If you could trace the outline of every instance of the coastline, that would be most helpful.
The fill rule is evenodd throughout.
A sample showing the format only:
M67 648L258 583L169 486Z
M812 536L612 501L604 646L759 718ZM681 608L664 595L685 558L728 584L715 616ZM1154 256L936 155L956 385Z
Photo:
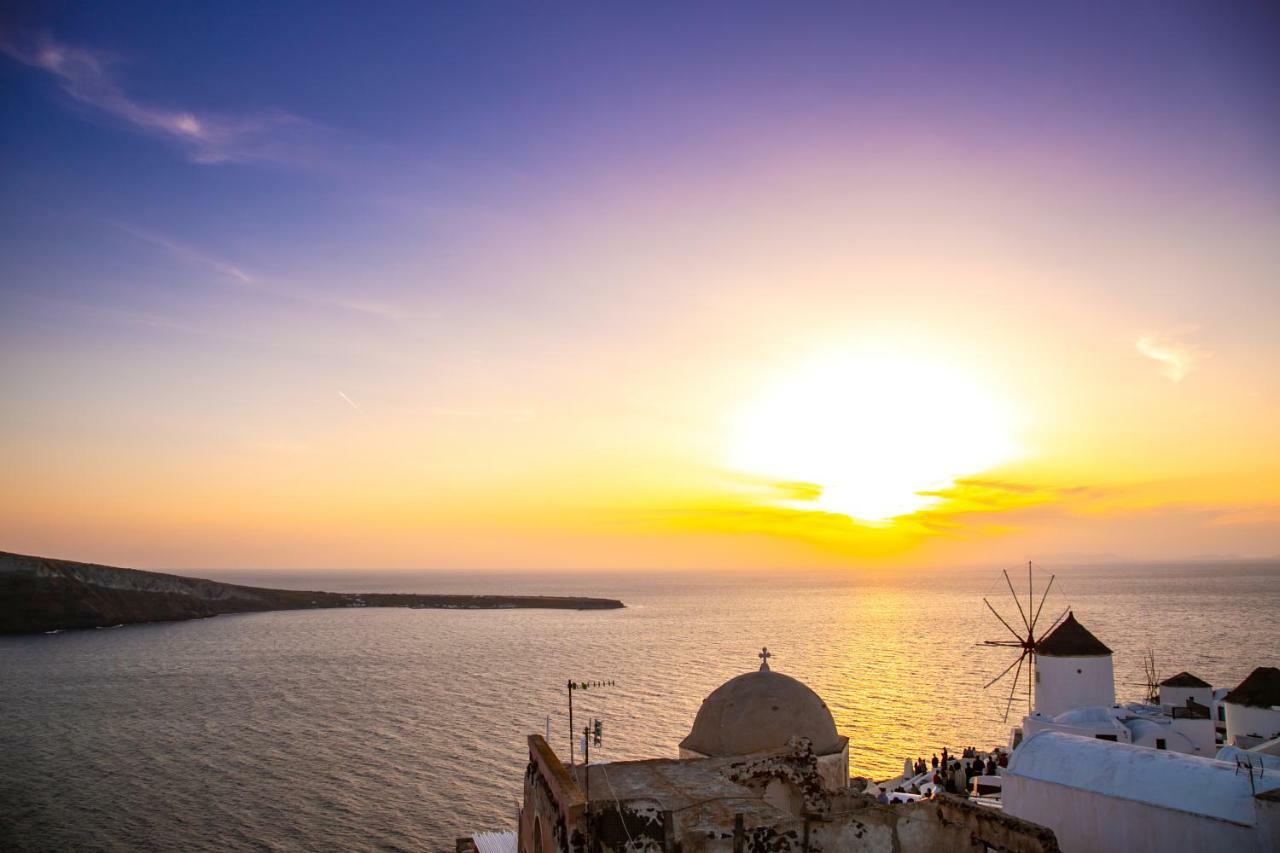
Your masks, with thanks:
M346 593L254 587L183 576L18 554L0 551L0 635L114 627L121 625L196 619L226 614L286 610L379 607L419 609L541 609L604 610L624 608L618 599L570 596L425 594L419 593Z

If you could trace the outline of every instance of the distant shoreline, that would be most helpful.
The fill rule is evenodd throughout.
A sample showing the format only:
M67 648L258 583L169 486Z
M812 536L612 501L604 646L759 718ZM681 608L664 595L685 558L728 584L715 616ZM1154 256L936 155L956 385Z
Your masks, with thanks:
M413 593L349 593L261 588L182 576L18 554L0 551L0 633L13 634L112 627L131 624L188 620L226 614L288 610L375 607L471 610L514 609L606 610L626 607L619 599L566 596L417 594Z

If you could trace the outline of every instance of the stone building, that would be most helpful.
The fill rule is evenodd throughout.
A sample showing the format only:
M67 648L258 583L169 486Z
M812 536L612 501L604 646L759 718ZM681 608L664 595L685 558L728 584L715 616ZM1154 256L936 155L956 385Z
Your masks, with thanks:
M991 850L1015 853L1055 853L1058 847L1052 831L950 796L889 806L848 786L848 739L837 734L832 716L819 696L798 680L770 671L765 650L760 670L733 678L706 698L681 749L681 757L565 766L540 734L528 736L529 755L516 841L519 853L553 853L557 851L678 851L682 853L778 853L830 851L883 851L887 853L932 853Z
M768 663L769 654L766 648L760 655L762 660L759 670L742 674L727 681L705 698L697 714L691 732L679 745L680 758L695 758L734 756L785 748L792 737L804 737L810 742L823 783L831 791L847 786L849 759L848 739L837 732L832 714L822 699L809 687L790 676L772 671Z
M701 759L656 759L565 767L540 735L529 735L529 756L517 840L519 853L555 853L559 851L670 851L682 853L816 853L820 851L882 851L886 853L933 853L994 850L1015 853L1055 853L1058 849L1052 830L949 796L906 804L886 805L851 789L829 791L818 772L817 760L806 740L796 739L788 750Z

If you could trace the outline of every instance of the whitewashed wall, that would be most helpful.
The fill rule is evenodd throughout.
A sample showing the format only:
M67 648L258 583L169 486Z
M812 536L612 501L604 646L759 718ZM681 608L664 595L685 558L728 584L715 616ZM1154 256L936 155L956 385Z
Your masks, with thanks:
M1248 827L1223 821L1027 778L1005 777L1002 797L1006 813L1049 827L1053 830L1064 853L1133 853L1146 850L1158 850L1212 853L1235 850L1244 853L1272 853L1280 848L1280 830L1274 813L1268 816L1267 825Z
M1199 704L1211 709L1214 703L1212 687L1187 687L1161 686L1159 690L1159 700L1162 705L1177 707L1185 707L1188 698L1192 699Z
M1254 746L1258 741L1252 741L1243 744L1237 743L1237 737L1256 735L1263 741L1280 736L1280 711L1271 709L1225 703L1226 713L1227 745Z
M1054 716L1075 708L1090 706L1112 706L1115 702L1114 679L1112 659L1110 655L1082 657L1060 657L1044 655L1036 657L1035 709L1048 716Z

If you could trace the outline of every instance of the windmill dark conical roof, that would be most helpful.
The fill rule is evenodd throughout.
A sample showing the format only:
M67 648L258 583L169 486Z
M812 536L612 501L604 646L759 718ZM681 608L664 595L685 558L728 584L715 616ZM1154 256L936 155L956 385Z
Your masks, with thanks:
M1212 686L1201 679L1185 671L1175 675L1160 682L1160 686L1164 686L1186 688L1209 688Z
M1035 651L1037 655L1046 656L1075 657L1112 655L1112 651L1075 619L1073 612L1069 612L1065 620L1047 636L1036 644Z
M1224 702L1240 705L1267 708L1280 704L1280 669L1273 667L1258 667L1242 682L1223 698Z

